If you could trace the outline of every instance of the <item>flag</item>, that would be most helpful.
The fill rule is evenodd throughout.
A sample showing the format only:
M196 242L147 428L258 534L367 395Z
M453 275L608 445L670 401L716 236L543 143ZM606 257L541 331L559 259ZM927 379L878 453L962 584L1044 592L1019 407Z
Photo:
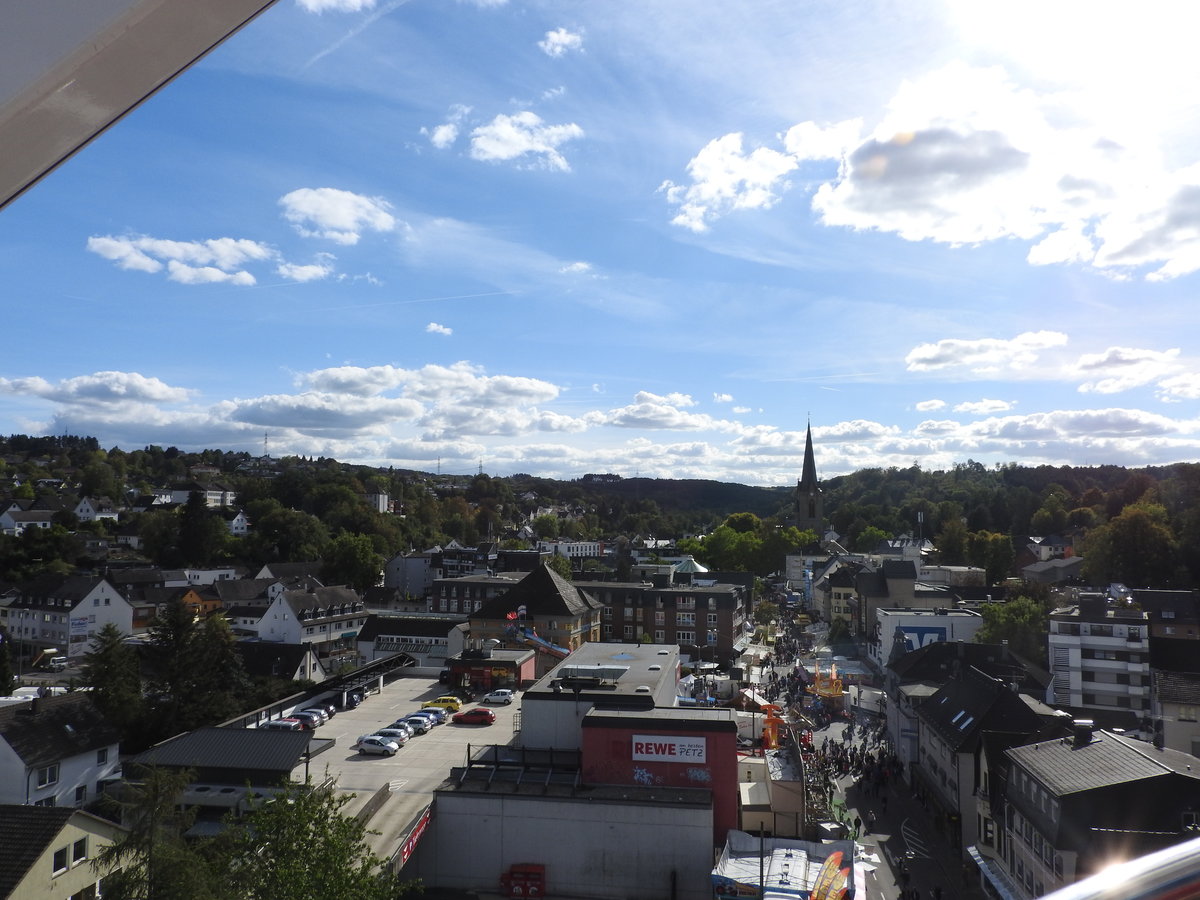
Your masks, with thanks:
M525 605L519 605L517 609L517 614L522 617L526 616L527 612L527 609Z
M518 616L518 612L510 612L506 614L506 620L515 620Z

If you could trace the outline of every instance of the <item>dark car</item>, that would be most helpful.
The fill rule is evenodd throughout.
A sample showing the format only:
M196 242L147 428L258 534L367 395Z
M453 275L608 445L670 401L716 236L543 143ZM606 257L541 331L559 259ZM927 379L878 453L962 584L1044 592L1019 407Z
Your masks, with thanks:
M496 718L495 714L492 710L482 707L477 707L472 709L457 713L452 718L452 722L456 724L463 724L490 725L494 723Z

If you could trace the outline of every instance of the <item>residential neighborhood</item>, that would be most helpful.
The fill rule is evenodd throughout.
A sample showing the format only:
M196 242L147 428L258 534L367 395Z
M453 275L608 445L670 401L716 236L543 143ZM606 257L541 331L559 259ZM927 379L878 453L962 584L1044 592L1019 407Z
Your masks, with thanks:
M938 548L952 534L847 537L832 528L810 438L795 489L779 500L780 556L747 567L720 542L760 527L754 514L729 514L718 528L673 539L626 533L583 539L587 504L556 505L529 491L510 529L500 508L487 541L446 536L444 542L382 555L370 540L322 536L323 558L287 558L279 548L302 546L327 519L403 527L431 487L394 499L379 483L357 495L342 490L322 518L267 498L293 470L265 459L226 462L241 489L200 479L69 499L71 477L44 481L32 500L13 496L2 519L14 566L23 544L52 537L79 554L0 586L0 658L13 694L0 704L0 829L22 830L4 861L15 876L7 896L28 897L40 866L60 897L101 896L105 874L95 860L130 828L114 803L162 770L188 780L175 801L195 824L181 839L194 843L255 814L243 794L267 797L310 782L319 761L325 782L375 833L371 846L385 872L438 892L502 893L567 898L704 897L752 887L731 859L748 854L746 835L762 835L762 883L781 884L788 855L820 862L836 851L848 854L847 896L894 898L918 888L932 896L1031 900L1068 886L1107 866L1192 839L1200 809L1200 784L1191 769L1200 748L1200 595L1193 589L1043 579L1047 562L1087 559L1060 537L1029 539L998 574ZM456 726L435 744L428 727L367 720L374 694L458 714L474 701L482 740ZM395 793L387 753L420 763L412 791ZM465 862L453 848L490 840L480 822L500 821L505 841ZM623 842L657 848L614 865L601 850L619 833ZM42 504L47 525L29 531L18 514ZM112 679L132 661L135 695ZM381 746L374 779L358 760ZM222 466L198 465L190 473L219 478ZM63 867L57 847L80 845Z

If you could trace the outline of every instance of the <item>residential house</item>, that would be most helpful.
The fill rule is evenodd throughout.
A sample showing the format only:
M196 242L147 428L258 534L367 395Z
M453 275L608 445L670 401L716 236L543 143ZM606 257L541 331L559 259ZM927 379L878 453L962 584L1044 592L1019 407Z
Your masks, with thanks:
M1136 719L1149 715L1151 707L1149 620L1147 612L1129 607L1110 607L1103 595L1081 595L1078 603L1056 609L1050 614L1048 642L1050 668L1054 678L1047 699L1051 704L1080 711L1131 713Z
M253 578L262 579L267 578L281 580L307 578L320 579L323 564L320 560L304 562L277 562L265 564Z
M467 621L466 616L450 618L415 615L370 615L358 635L358 653L365 662L380 659L400 653L407 655L418 668L442 668L448 659L461 653L466 645L464 630L461 625Z
M983 623L982 617L977 611L965 609L902 609L880 608L876 610L877 624L875 632L868 644L868 656L875 670L882 672L897 649L897 641L903 642L903 654L932 643L942 641L952 643L960 641L971 642Z
M468 575L450 578L438 578L434 583L430 608L431 612L462 616L467 615L478 610L484 602L507 593L526 573L506 573L499 575Z
M876 610L881 607L898 608L944 609L954 607L958 596L948 584L928 584L917 580L917 566L912 560L884 559L878 567L868 567L858 572L855 578L855 600L851 623L855 633L869 637L875 634L877 623Z
M87 692L72 692L29 699L22 703L11 703L0 706L0 803L66 807L81 807L98 798L105 780L113 777L119 767L119 734L93 704Z
M124 830L113 823L81 810L5 804L0 806L0 898L7 900L78 900L101 897L104 870L97 872L92 863L105 848L119 840Z
M116 522L119 517L118 511L110 498L104 497L100 498L82 497L72 510L80 523L101 521Z
M0 514L0 530L6 535L19 537L29 528L47 529L52 528L55 511L44 509L31 509L26 511L9 509Z
M366 621L365 605L349 586L317 587L312 590L285 590L271 603L259 623L258 636L263 641L311 645L326 667L336 666L336 660L343 659L353 662L357 657L357 635Z
M91 640L105 625L112 624L125 634L131 634L133 629L133 606L105 577L43 575L20 587L18 596L9 606L9 633L27 649L40 650L54 647L75 660L82 658Z
M1142 723L1144 731L1154 740L1155 744L1200 756L1200 660L1197 656L1197 642L1190 638L1165 638L1152 636L1150 640L1150 663L1152 688L1150 721Z
M202 497L207 507L215 509L227 506L234 506L236 501L236 493L231 487L215 482L192 481L171 486L171 502L180 505L186 504L192 494L197 493Z
M584 643L600 639L603 604L579 586L567 581L544 564L517 582L504 594L486 601L469 616L471 640L479 642L495 639L515 648L530 646L539 650L539 675L547 671L564 656Z
M1083 562L1083 557L1067 557L1035 562L1020 568L1022 578L1027 581L1039 584L1064 584L1079 583Z
M1160 751L1145 743L1107 730L1093 731L1092 722L1078 722L1073 736L1018 746L1005 751L1010 763L1005 783L1003 823L996 854L990 858L970 853L990 882L1016 900L1033 900L1121 862L1194 838L1200 812L1200 769L1192 755L1166 749Z
M1136 589L1132 592L1133 604L1148 613L1151 639L1159 638L1200 640L1200 609L1197 592L1189 590L1156 590Z
M244 510L235 510L229 509L224 513L224 517L229 534L234 537L244 537L248 535L250 530L250 524Z
M241 658L246 672L253 677L303 681L322 682L331 675L315 652L312 644L285 644L252 640L241 640L234 645L234 649Z
M918 759L910 765L913 788L932 812L935 829L943 832L952 845L961 849L977 843L983 824L977 797L981 789L985 733L1004 733L1017 743L1034 736L1047 737L1069 732L1070 716L1051 708L1036 697L1020 693L1015 684L1005 679L993 677L974 667L967 667L950 679L918 709Z
M1010 685L1016 682L1019 693L1044 699L1049 675L1011 652L1006 644L980 644L961 641L929 643L909 652L903 634L898 642L893 634L893 653L884 672L884 684L887 701L886 712L887 730L907 777L911 777L913 766L920 761L918 715L921 707L950 680L966 669L973 668Z
M437 574L435 559L436 554L433 551L398 553L384 564L384 587L398 590L410 596L420 598L430 598Z

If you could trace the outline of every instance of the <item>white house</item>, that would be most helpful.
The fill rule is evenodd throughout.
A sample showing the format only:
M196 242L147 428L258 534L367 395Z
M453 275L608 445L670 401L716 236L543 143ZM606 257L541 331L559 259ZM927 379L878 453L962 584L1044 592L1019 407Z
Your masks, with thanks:
M102 498L82 497L74 508L73 512L80 522L108 521L115 522L119 519L118 511L109 498Z
M113 624L126 635L133 632L133 606L106 578L47 575L21 587L17 597L8 607L8 621L11 637L33 648L66 648L65 655L78 660L87 652L89 642L106 624Z
M28 805L80 807L97 798L104 780L113 777L119 770L119 733L94 706L87 692L72 692L0 706L0 803Z

